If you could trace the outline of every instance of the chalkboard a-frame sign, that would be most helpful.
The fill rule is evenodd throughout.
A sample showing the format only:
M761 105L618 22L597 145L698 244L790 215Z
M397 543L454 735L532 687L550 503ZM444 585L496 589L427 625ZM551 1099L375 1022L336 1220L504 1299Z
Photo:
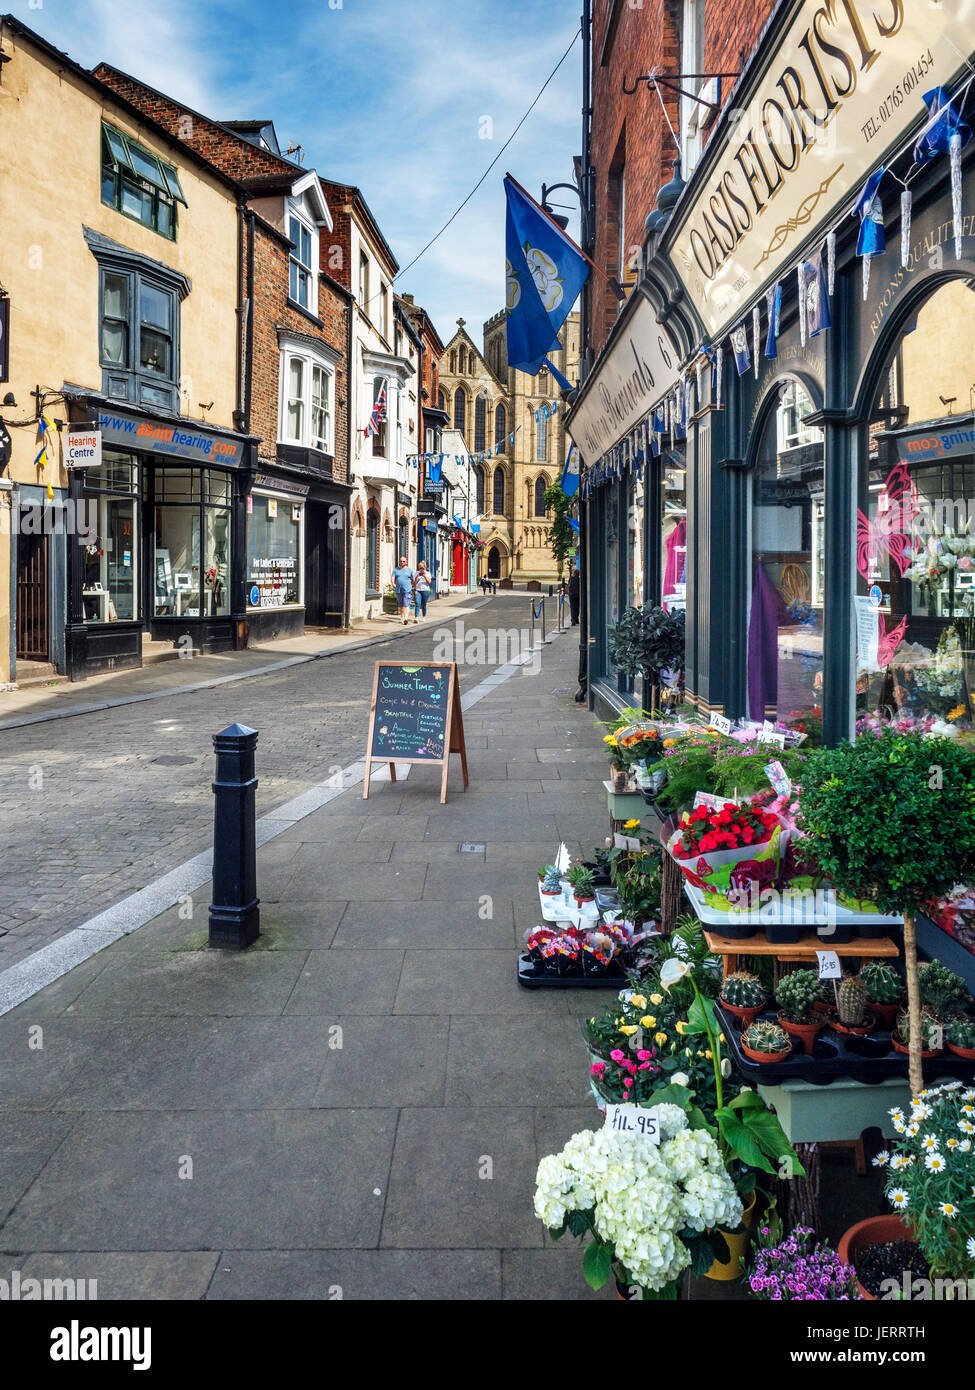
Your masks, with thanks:
M375 665L363 797L368 798L372 763L389 763L391 781L396 782L396 763L441 764L443 769L440 801L446 803L449 757L453 751L460 754L464 786L469 782L456 663L425 663L395 664L380 662Z

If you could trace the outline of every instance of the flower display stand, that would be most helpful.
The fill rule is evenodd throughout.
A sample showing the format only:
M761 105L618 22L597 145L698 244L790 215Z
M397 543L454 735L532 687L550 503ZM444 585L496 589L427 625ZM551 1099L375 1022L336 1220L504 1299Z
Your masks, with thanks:
M709 950L722 957L724 977L742 968L741 957L771 955L782 961L815 963L818 950L832 950L840 957L850 957L866 959L896 958L901 954L897 944L889 938L870 939L857 938L845 944L834 944L828 936L820 936L815 932L805 932L797 943L782 944L769 942L764 932L741 939L725 939L716 930L705 928L704 934Z
M638 791L631 793L618 793L613 791L611 782L607 779L603 781L603 785L606 790L610 818L614 821L624 822L631 819L639 820L646 814L647 808L642 793Z
M910 1087L906 1076L902 1078L890 1078L874 1084L864 1083L848 1078L836 1079L825 1085L816 1085L800 1079L786 1080L777 1085L757 1084L756 1089L766 1104L775 1109L782 1128L792 1144L856 1142L867 1128L877 1127L886 1139L894 1135L889 1113L891 1107L910 1108Z

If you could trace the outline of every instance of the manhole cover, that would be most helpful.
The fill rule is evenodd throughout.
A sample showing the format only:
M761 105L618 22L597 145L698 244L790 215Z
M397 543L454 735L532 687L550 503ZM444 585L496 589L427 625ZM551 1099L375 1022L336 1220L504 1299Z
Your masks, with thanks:
M169 766L183 766L193 764L197 759L193 757L185 755L162 755L152 760L154 764Z
M477 853L484 852L486 847L484 843L465 842L460 845L460 852L465 853Z

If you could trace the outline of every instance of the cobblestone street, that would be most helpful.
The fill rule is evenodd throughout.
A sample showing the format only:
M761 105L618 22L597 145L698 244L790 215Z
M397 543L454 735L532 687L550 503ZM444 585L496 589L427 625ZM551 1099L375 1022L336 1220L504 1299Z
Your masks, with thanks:
M10 965L210 846L212 838L212 734L236 720L259 731L257 815L266 813L364 755L373 665L381 657L429 659L438 635L448 628L466 637L469 653L503 657L516 629L528 645L528 596L495 597L480 611L456 620L446 606L439 620L433 608L427 626L392 641L206 690L187 691L130 705L0 732L0 828L5 846L0 879L0 970ZM486 677L499 663L459 666L462 690ZM167 669L190 677L193 663L172 662ZM508 636L500 643L483 640L496 628ZM102 683L98 698L111 698L110 685ZM472 750L483 744L483 735L469 740Z

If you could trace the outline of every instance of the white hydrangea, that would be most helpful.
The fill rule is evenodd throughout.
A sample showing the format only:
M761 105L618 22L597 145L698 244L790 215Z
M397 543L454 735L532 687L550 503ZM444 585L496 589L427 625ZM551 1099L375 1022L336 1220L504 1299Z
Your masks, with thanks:
M676 1106L665 1104L658 1107L663 1142L656 1147L633 1135L606 1128L575 1134L560 1154L543 1158L538 1167L534 1207L536 1214L549 1228L560 1229L570 1211L591 1211L600 1238L613 1242L618 1260L637 1284L656 1291L678 1278L690 1261L689 1252L677 1233L686 1227L698 1231L716 1227L733 1230L742 1220L742 1205L725 1169L715 1141L705 1130L689 1130L685 1113Z

